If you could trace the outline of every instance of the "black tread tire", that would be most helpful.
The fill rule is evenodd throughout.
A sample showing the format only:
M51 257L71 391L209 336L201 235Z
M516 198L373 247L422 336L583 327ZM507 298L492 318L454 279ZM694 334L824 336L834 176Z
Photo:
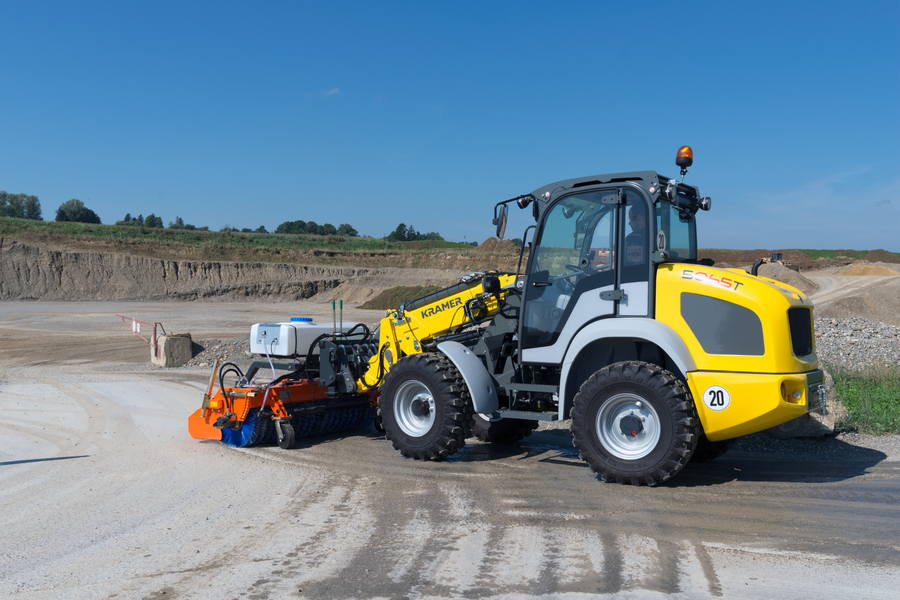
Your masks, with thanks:
M378 410L386 437L403 456L415 459L436 461L445 459L462 448L471 429L473 412L471 399L463 378L453 363L443 355L434 353L422 353L403 357L390 368L380 389L381 393ZM411 381L418 382L426 387L434 399L434 420L430 430L418 436L409 435L401 428L395 416L395 395L401 385Z
M529 436L536 430L539 424L537 421L531 421L507 418L496 421L490 421L476 413L473 416L474 420L473 437L483 442L494 443L505 445L516 443Z
M626 361L610 365L594 373L581 387L573 401L572 420L573 445L579 450L580 456L603 481L624 484L653 486L674 476L687 464L696 446L698 437L698 417L690 392L685 384L660 366L640 361ZM601 405L620 394L633 395L652 406L658 417L659 440L644 456L633 459L615 457L600 441L596 425Z
M707 438L705 434L701 433L698 438L698 442L689 462L696 463L701 463L711 461L725 454L736 442L735 438L719 441L712 441Z
M278 446L283 449L288 450L293 448L296 440L294 428L292 426L289 422L282 422L280 426L282 433L281 437L278 436L278 426L275 427L275 430Z

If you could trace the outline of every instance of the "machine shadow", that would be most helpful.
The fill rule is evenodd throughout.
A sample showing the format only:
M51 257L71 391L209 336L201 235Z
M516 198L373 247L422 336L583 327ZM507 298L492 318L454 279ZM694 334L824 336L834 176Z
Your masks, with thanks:
M880 451L857 447L837 439L823 440L827 450L819 455L806 453L799 456L789 453L731 451L712 461L701 463L690 462L676 477L659 484L659 488L686 488L715 486L732 482L787 483L826 483L843 481L863 476L873 467L886 459L887 455ZM481 442L473 438L468 439L466 445L447 459L447 463L457 463L514 460L530 460L574 468L581 471L589 466L580 459L578 450L572 446L571 433L567 430L536 431L524 440L508 445ZM298 439L291 452L344 440L365 438L367 442L387 443L385 435L371 427Z
M75 456L52 457L48 458L34 459L16 460L12 461L0 462L0 466L5 466L32 463L54 461L82 458L90 457L90 455L79 455Z
M307 449L319 445L351 439L367 438L369 441L386 440L384 433L379 432L371 425L366 427L300 438L296 440L294 447L286 451L290 452ZM272 443L271 446L277 447L277 444Z
M760 452L731 451L716 459L705 463L690 463L673 479L660 484L660 487L696 487L711 486L731 482L747 482L824 483L845 481L865 475L870 469L886 459L887 455L880 451L858 447L836 439L827 440L828 451L826 456L783 454Z
M536 431L530 436L520 441L509 444L502 444L481 442L474 438L469 438L465 446L459 451L447 458L448 462L486 461L497 460L537 460L541 462L554 463L567 466L588 467L579 458L577 449L571 445L571 434L566 430L559 433L547 431Z

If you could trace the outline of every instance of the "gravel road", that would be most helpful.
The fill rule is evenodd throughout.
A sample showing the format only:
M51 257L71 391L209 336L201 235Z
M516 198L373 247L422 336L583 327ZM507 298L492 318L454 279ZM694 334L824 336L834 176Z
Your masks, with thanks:
M900 580L900 449L896 437L847 436L822 440L746 441L717 461L689 466L676 479L653 489L599 483L577 456L567 431L538 432L517 446L497 447L470 440L464 451L441 464L403 460L374 429L308 440L289 452L276 447L239 451L188 437L186 418L199 404L210 371L200 367L164 369L147 366L149 351L112 313L163 323L170 332L191 332L196 340L219 340L207 352L242 351L226 342L245 337L251 323L302 316L330 321L330 307L319 304L85 303L11 303L0 303L0 497L4 534L0 555L0 596L15 598L623 598L895 597ZM374 323L381 312L348 309L343 319Z

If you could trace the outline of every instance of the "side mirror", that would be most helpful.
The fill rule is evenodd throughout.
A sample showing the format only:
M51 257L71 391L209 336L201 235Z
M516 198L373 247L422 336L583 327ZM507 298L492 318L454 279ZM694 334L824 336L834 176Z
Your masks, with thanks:
M493 219L493 224L497 226L496 233L496 237L499 239L503 239L507 222L507 204L503 204L499 206L499 215Z

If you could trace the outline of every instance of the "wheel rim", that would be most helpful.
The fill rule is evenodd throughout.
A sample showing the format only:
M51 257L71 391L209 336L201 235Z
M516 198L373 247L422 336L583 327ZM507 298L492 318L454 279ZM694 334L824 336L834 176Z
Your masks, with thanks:
M396 422L404 433L411 437L421 437L430 431L435 421L435 402L432 394L425 385L417 381L407 381L400 386L395 394L393 411Z
M595 425L598 438L605 449L616 457L625 460L635 460L645 457L656 447L660 437L660 419L654 408L643 397L630 393L623 393L611 397L603 404L598 412ZM623 432L623 419L629 419L624 422L625 427L635 419L640 421L639 430L634 436Z

